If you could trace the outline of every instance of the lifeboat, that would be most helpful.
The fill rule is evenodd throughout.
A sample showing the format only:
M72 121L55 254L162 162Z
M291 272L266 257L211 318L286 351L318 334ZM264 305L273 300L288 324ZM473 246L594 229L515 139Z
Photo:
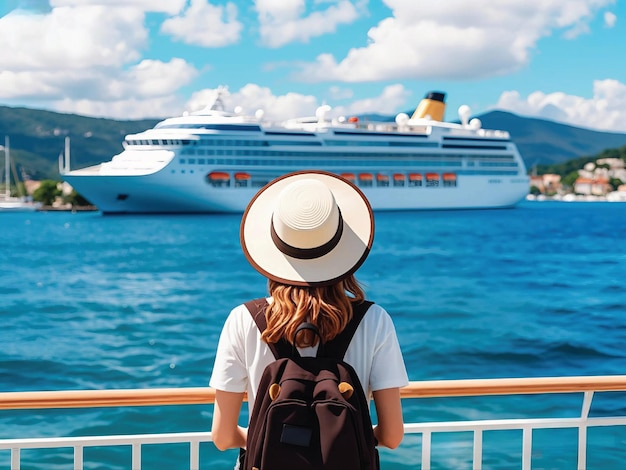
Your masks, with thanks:
M221 181L228 180L230 179L230 175L225 172L216 171L209 173L207 176L209 180L214 181Z
M426 186L429 187L435 187L439 186L440 182L440 175L437 173L426 173Z
M354 173L342 173L339 175L353 183L357 180Z
M243 172L237 172L234 174L235 186L238 187L244 187L248 186L251 179L251 177L249 173Z
M208 174L206 178L213 186L229 186L230 182L230 177L229 173L225 172L217 171L213 171Z
M409 181L409 186L422 186L423 182L422 184L423 177L421 173L409 173L408 177Z
M443 182L444 186L448 186L448 187L452 186L456 186L457 177L455 173L444 173L443 176Z
M405 182L405 175L401 173L397 173L393 174L393 185L396 186L404 186Z
M241 172L236 172L234 175L235 180L238 181L247 181L251 179L251 177L249 173Z
M373 182L373 175L370 173L361 173L358 175L359 183L365 186L372 186Z
M380 186L388 186L389 184L389 176L385 174L380 174L380 173L376 175L377 185Z

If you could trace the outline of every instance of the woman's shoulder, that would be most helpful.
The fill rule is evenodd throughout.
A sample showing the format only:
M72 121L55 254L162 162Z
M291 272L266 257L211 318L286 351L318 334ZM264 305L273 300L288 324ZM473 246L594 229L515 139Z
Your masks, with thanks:
M361 321L370 326L378 325L379 326L391 324L393 323L391 317L384 307L376 303L372 303L369 307Z
M388 313L384 307L377 303L372 301L367 301L371 303L369 307L366 312L366 316L370 315L373 316L386 316L390 315Z
M246 331L252 328L253 326L256 327L252 314L254 313L249 310L245 303L243 303L234 307L230 312L228 316L227 323L230 323L233 328L237 328Z

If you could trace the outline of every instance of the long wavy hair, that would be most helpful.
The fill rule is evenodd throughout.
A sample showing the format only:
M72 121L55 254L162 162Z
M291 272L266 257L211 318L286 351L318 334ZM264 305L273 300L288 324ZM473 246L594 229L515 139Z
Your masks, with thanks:
M290 343L300 347L314 346L319 338L308 330L301 331L295 339L295 331L302 322L309 322L317 326L323 342L331 340L343 330L352 318L352 303L364 300L364 293L362 288L355 277L352 275L347 278L332 285L321 287L296 286L283 284L269 279L269 293L274 299L266 311L267 327L261 338L268 343L276 343L283 337Z

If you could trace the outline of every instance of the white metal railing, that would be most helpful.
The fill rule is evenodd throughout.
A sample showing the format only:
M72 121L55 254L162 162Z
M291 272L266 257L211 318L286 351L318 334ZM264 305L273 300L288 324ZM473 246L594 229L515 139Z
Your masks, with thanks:
M595 392L626 391L626 376L598 376L592 377L462 380L413 382L401 391L402 398L448 397L564 393L584 393L580 417L570 418L504 419L469 421L414 423L405 423L406 434L421 434L421 470L431 469L431 456L432 434L467 431L473 433L472 469L478 470L482 469L483 445L483 432L497 430L522 430L522 470L531 470L533 430L573 428L578 430L577 468L586 468L587 456L587 429L593 427L626 426L626 416L600 417L588 417ZM90 408L107 406L148 406L194 404L209 404L214 402L214 390L207 388L184 388L178 389L96 390L88 391L30 392L10 392L0 393L0 409ZM21 466L21 449L73 448L73 469L83 470L83 450L88 447L131 446L132 470L141 469L142 445L160 444L189 443L189 469L194 470L199 468L199 448L201 443L211 442L211 432L189 432L130 435L42 438L0 439L0 450L10 450L11 470L19 470Z

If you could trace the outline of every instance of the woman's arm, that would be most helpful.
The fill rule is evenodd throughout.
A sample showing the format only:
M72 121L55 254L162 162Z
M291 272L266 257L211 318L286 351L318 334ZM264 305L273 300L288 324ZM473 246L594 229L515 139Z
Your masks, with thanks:
M213 420L212 425L212 439L216 447L220 450L225 450L231 448L246 448L247 428L238 426L238 420L244 396L244 393L239 393L216 390Z
M378 441L378 445L394 449L401 443L404 435L404 431L401 400L399 388L390 388L373 392L373 396L378 420L378 424L374 428L374 434Z

